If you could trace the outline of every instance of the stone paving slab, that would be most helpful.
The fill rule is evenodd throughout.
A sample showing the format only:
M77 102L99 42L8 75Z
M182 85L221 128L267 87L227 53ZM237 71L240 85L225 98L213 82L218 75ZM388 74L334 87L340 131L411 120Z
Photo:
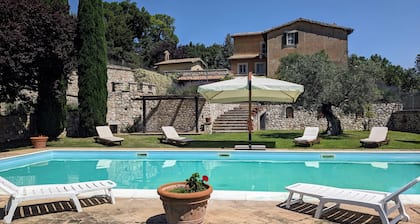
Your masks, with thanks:
M96 197L81 199L81 203L83 207L83 212L77 213L72 205L68 201L42 202L35 204L23 204L15 214L14 224L30 224L34 223L57 224L93 223L116 224L122 223L145 224L165 224L166 222L161 202L159 199L126 198L117 198L115 205L109 204L108 199ZM323 216L322 219L316 219L312 217L315 211L316 205L307 203L294 205L291 209L286 209L281 207L279 202L273 201L240 201L210 200L208 206L205 223L212 224L238 223L243 224L290 223L305 224L320 223L359 223L374 224L381 223L379 218L373 210L352 206L346 206L342 209L337 209L330 212ZM412 223L420 224L420 204L415 205L406 205L405 207L411 218L410 222L399 222L402 223ZM0 206L4 207L7 197L0 197ZM0 213L3 214L2 208Z

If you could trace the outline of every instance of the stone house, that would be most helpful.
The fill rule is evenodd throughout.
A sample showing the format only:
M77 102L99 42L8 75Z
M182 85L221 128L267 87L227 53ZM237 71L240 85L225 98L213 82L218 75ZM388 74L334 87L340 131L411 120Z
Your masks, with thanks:
M164 73L165 71L178 70L192 70L190 71L199 70L203 70L207 68L207 64L200 58L190 58L174 59L170 59L170 55L169 51L165 51L164 54L164 60L160 62L156 63L155 62L156 70L160 73Z
M232 75L230 71L227 69L206 69L202 70L193 70L195 71L187 70L181 70L165 71L164 74L174 74L177 76L177 80L179 85L184 86L192 85L196 86L213 82L221 81L227 77Z
M155 64L156 70L160 73L167 75L175 75L179 84L183 86L192 85L199 85L222 80L228 76L228 75L232 75L228 69L207 69L207 64L200 58L190 58L174 59L170 59L170 53L166 50L164 53L164 60Z
M292 53L305 54L313 54L324 50L328 55L331 61L341 64L347 64L348 48L348 37L354 29L341 26L300 18L295 20L273 28L260 32L238 33L232 35L234 46L234 54L229 58L231 67L231 72L235 74L244 75L248 74L248 72L252 72L257 75L265 75L269 77L275 77L275 73L280 63L280 59Z

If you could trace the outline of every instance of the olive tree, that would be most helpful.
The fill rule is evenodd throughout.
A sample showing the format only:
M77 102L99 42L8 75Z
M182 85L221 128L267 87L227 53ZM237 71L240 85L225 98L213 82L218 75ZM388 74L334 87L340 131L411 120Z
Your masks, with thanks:
M334 114L333 107L341 108L346 113L352 113L363 114L367 104L374 102L380 95L376 84L376 80L380 72L380 68L373 60L364 61L355 56L350 57L348 67L336 64L328 60L327 54L322 52L311 55L302 55L292 54L281 59L281 64L277 72L280 79L286 80L304 85L305 91L298 99L297 104L309 109L317 109L321 116L325 117L328 123L326 133L330 135L341 135L343 130L339 118Z

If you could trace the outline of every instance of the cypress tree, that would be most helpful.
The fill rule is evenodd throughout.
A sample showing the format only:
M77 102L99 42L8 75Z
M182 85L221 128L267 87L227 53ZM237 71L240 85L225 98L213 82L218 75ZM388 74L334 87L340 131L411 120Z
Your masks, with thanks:
M79 135L85 137L96 135L95 126L106 124L107 104L107 85L106 50L105 31L103 19L102 0L80 0L78 7L78 15L77 34L75 44L78 54L77 58L78 76L78 83L79 91L78 95L79 107Z

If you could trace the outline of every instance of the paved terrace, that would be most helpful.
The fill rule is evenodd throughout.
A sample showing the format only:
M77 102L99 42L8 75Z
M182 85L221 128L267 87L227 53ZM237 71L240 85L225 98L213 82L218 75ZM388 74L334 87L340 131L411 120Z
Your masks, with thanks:
M122 190L116 189L116 204L112 205L107 199L100 197L87 197L80 199L84 211L80 213L75 212L75 208L66 200L50 201L36 201L29 204L23 202L17 209L13 222L17 224L42 223L56 224L67 223L128 223L155 224L166 223L164 215L164 211L160 200L154 195L153 191L145 192L143 197L141 191L135 193ZM210 224L241 223L257 224L270 223L296 223L300 224L321 223L362 223L371 224L382 223L374 210L353 206L348 206L344 205L343 208L333 210L323 216L322 219L313 219L316 207L316 203L312 202L294 205L288 210L281 205L284 200L276 196L270 200L266 198L262 201L246 200L234 200L232 196L226 195L226 192L219 192L215 191L209 203L205 223ZM413 198L403 198L406 203L405 207L411 219L409 222L399 222L402 223L412 223L420 224L420 200L417 196ZM0 158L38 151L33 149L20 150L0 153ZM8 198L3 194L0 198L0 217L2 220L4 212L3 208ZM230 200L223 200L224 197Z

